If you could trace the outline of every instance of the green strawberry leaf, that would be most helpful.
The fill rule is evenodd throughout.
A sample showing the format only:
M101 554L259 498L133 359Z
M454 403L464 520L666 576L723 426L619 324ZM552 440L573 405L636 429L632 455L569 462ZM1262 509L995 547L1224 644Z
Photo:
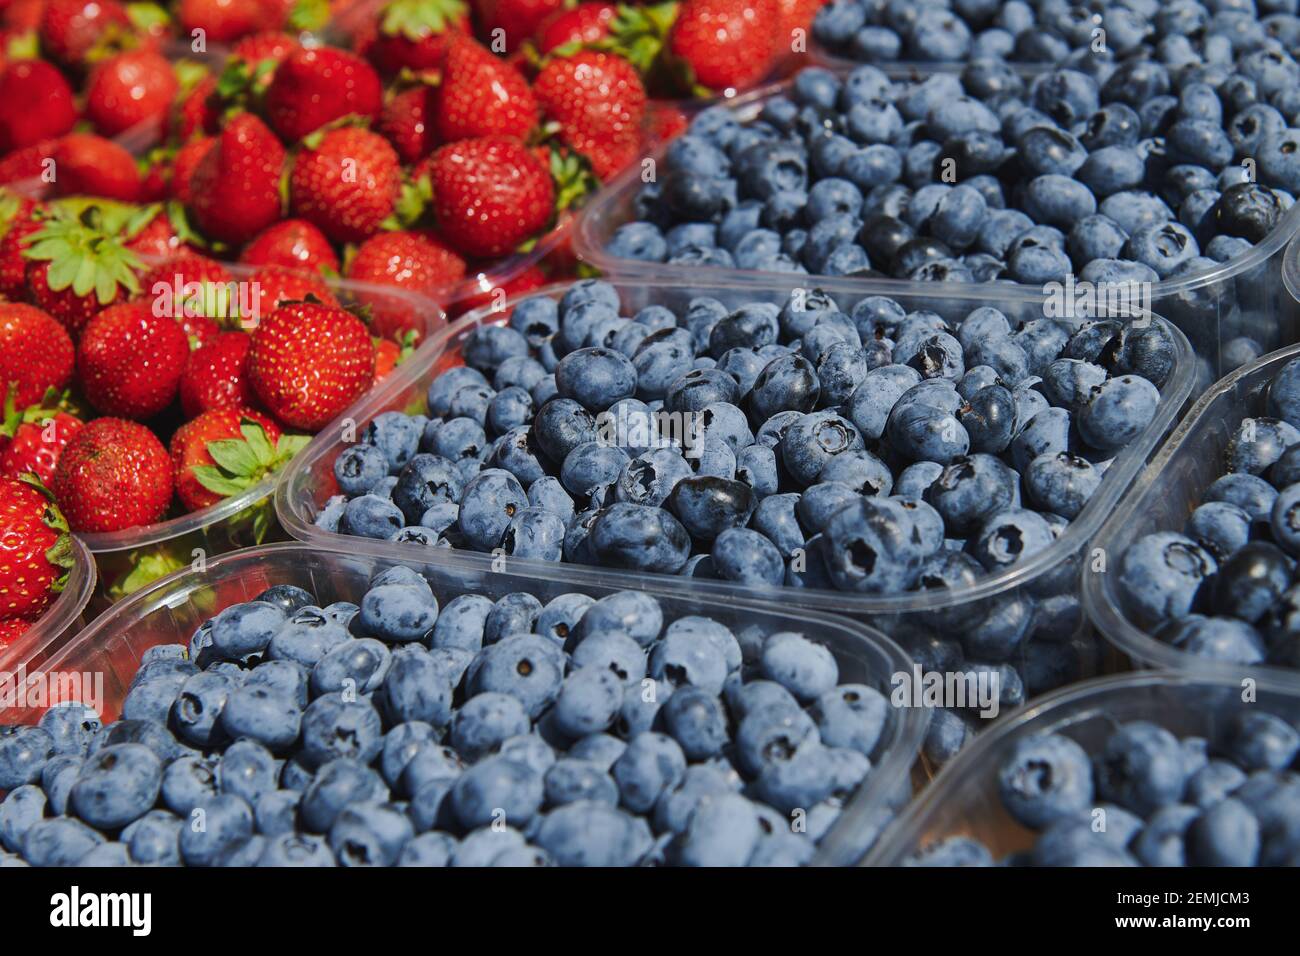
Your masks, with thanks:
M204 488L223 497L230 497L240 494L253 484L248 478L233 478L229 477L216 467L208 465L195 465L191 469L196 478Z
M288 26L296 32L320 30L330 21L330 5L328 0L296 0L290 11L288 19Z
M254 451L246 440L238 439L219 439L207 443L207 451L223 472L236 477L246 477L255 473L258 469L260 464Z
M385 35L392 36L401 35L416 43L428 35L445 32L452 23L467 17L468 7L462 0L394 0L384 10L380 28Z
M11 34L5 46L5 54L9 60L24 60L37 59L40 55L39 35L35 29Z
M154 28L168 25L171 19L166 10L160 5L150 2L134 2L126 5L126 15L132 26L138 33L150 33Z
M278 440L275 450L275 460L277 468L286 463L304 449L311 442L311 436L303 435L282 435Z
M240 429L246 443L261 466L269 466L274 460L275 452L262 425L250 419L242 419Z
M128 559L132 569L109 588L109 596L117 600L139 590L155 581L188 565L188 558L183 558L167 549L142 550L129 552Z

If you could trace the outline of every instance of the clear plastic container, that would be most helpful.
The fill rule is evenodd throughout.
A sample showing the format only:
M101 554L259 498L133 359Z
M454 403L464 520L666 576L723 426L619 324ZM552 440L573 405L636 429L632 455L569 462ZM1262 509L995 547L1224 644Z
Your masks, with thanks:
M1225 362L1223 348L1239 338L1251 339L1258 348L1257 355L1300 340L1300 303L1285 290L1281 275L1286 246L1300 231L1300 206L1299 202L1283 215L1271 234L1246 253L1216 267L1152 284L1151 307L1184 331L1198 356L1210 364L1205 377L1211 380L1231 370L1233 349ZM626 171L585 207L575 228L573 242L575 255L593 271L624 280L670 277L683 286L788 281L788 274L715 267L679 266L617 258L604 251L617 228L636 219L633 204L642 186L640 168ZM1044 287L1005 281L985 285L984 295L1002 302L1029 303L1042 299ZM757 117L767 99L783 93L790 85L783 83L757 90L732 102L730 106L742 122ZM920 80L938 73L960 72L961 64L914 65L896 64L879 66L894 80ZM887 295L923 294L935 284L902 279L876 278L858 280L894 290ZM1040 70L1037 66L1018 66L1029 77ZM653 155L656 165L662 163L666 144ZM805 282L822 284L826 279L809 277Z
M55 601L27 632L9 644L0 647L0 675L15 673L18 662L38 658L63 645L82 630L88 619L86 613L95 586L96 572L94 559L83 543L74 536L72 540L73 561L64 588Z
M204 571L184 571L154 583L97 620L73 642L26 664L28 673L66 672L104 674L104 719L115 719L144 650L162 643L187 643L198 626L227 606L250 599L272 585L291 584L310 590L320 601L360 600L372 575L399 563L413 568L425 575L442 604L462 593L478 593L495 600L511 592L526 591L545 602L565 592L580 592L599 598L615 590L633 588L655 592L669 620L692 614L709 615L737 632L797 630L834 653L842 681L868 684L888 695L891 675L908 667L908 659L893 642L868 628L828 615L790 612L775 605L699 596L662 594L638 581L574 581L562 574L539 573L481 571L440 552L384 557L321 550L315 546L292 543L248 549L213 560ZM926 727L928 711L923 708L890 708L890 720L873 756L873 771L822 842L818 862L843 865L857 861L865 850L871 823L910 792L906 782ZM17 710L6 722L34 722L40 711Z
M215 555L283 537L275 522L271 499L277 476L270 476L241 494L227 498L210 507L172 517L155 524L113 532L83 533L77 535L93 554L100 570L93 606L96 612L150 581L191 564L200 564ZM397 341L411 331L419 342L428 340L447 323L445 315L437 305L422 296L385 286L330 279L325 282L343 304L369 306L373 321L371 329ZM232 263L221 263L235 281L245 281L258 271L255 267ZM389 377L404 369L404 362Z
M1185 337L1172 330L1179 354L1154 419L1147 429L1116 457L1097 492L1065 533L1048 548L1022 563L985 577L969 589L924 591L888 596L785 587L745 587L736 583L508 558L510 568L614 587L651 579L656 587L719 601L735 600L738 595L779 601L782 605L845 615L877 627L909 649L923 646L935 636L948 636L959 621L981 622L983 612L1021 602L1014 611L1035 614L1021 663L1038 656L1060 668L1060 674L1029 687L1031 694L1111 668L1110 655L1088 626L1077 599L1079 572L1087 545L1177 417L1192 390L1195 362ZM395 559L424 553L422 546L342 536L320 530L312 523L321 506L337 489L332 469L335 458L348 444L339 428L327 428L286 469L276 490L276 507L282 526L293 537L321 547L345 548L351 552ZM477 325L504 322L504 314L484 310L465 317L430 341L392 378L341 418L358 432L378 414L389 410L424 411L427 386L444 371L462 363L459 347ZM948 318L960 318L978 306L993 305L1004 310L1012 322L1041 316L1041 306L972 293L971 287L936 284L900 294L891 284L832 280L819 284L846 309L863 296L892 295L908 310L931 309ZM751 281L733 286L694 285L668 279L616 281L626 315L650 304L682 307L694 296L709 295L730 306L755 301L784 302L798 279L786 276L778 281ZM453 557L468 568L491 569L492 556L457 550ZM539 292L558 298L565 286Z
M1098 533L1093 552L1104 557L1104 562L1089 566L1083 573L1083 596L1088 614L1102 634L1139 666L1210 673L1269 673L1300 691L1300 672L1277 667L1226 665L1177 649L1147 633L1127 616L1118 587L1118 568L1127 549L1142 536L1158 531L1182 531L1193 510L1202 503L1204 491L1224 473L1224 455L1229 440L1243 419L1263 413L1264 391L1281 367L1300 354L1300 345L1277 351L1227 376L1202 395L1164 444Z
M998 794L997 774L1014 746L1024 738L1050 733L1064 734L1094 753L1121 723L1139 720L1154 722L1178 736L1203 736L1213 744L1236 713L1247 708L1275 714L1294 723L1300 720L1300 689L1261 680L1255 702L1243 703L1240 679L1183 674L1145 673L1103 678L1067 688L1036 701L1034 705L992 727L946 767L934 781L888 829L862 863L866 866L899 866L916 854L950 837L967 836L983 843L997 859L1032 847L1035 835L1008 815Z

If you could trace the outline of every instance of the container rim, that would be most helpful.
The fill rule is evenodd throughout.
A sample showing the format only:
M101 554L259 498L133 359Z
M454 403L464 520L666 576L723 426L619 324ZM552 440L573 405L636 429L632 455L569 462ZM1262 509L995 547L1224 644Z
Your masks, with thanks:
M13 642L0 650L0 672L12 669L9 663L18 659L29 660L35 655L51 647L74 627L90 602L96 582L96 565L90 552L82 542L72 535L73 563L63 590L55 601L30 629Z
M273 473L239 494L225 498L211 506L148 525L111 532L77 532L73 534L94 554L132 550L163 543L224 521L267 498L273 493L279 476ZM418 319L423 341L433 339L448 323L446 312L433 300L411 291L383 285L331 278L324 280L331 289L345 293L350 297L370 295L404 303ZM236 277L254 274L258 269L242 263L219 261L229 274ZM159 257L143 256L146 266L165 265L169 260ZM413 353L390 373L390 378L415 357Z
M1263 664L1248 665L1219 662L1178 649L1153 637L1131 621L1105 583L1109 576L1118 573L1118 563L1104 573L1082 572L1082 594L1086 612L1094 624L1115 647L1146 666L1210 676L1232 674L1238 676L1260 674L1300 690L1300 671ZM1192 433L1219 398L1236 390L1241 382L1269 367L1300 357L1300 343L1265 355L1222 378L1201 395L1133 483L1131 490L1098 531L1093 547L1109 555L1116 550L1135 514L1141 510L1150 496L1159 492L1159 479L1172 460L1177 457ZM1114 554L1116 563L1123 555Z
M984 577L967 589L908 592L886 596L868 596L853 592L752 585L511 557L508 562L526 573L559 581L589 580L615 586L628 579L653 578L657 588L726 597L743 594L754 600L779 600L832 613L882 615L941 609L994 596L1034 579L1083 548L1132 483L1153 450L1176 419L1191 392L1196 369L1191 347L1183 333L1161 316L1151 316L1169 331L1176 350L1174 368L1165 386L1154 418L1145 431L1117 456L1082 512L1050 546L1023 562ZM418 547L322 532L314 527L309 472L335 451L334 430L327 426L282 472L275 491L276 509L282 527L294 538L330 548L329 541L346 541L348 551L378 556L408 556ZM487 308L473 311L435 335L377 389L346 411L343 416L357 423L367 422L428 375L435 364L472 328L505 315L504 311ZM786 294L796 280L787 275L777 283L690 284L696 294L772 292ZM899 295L891 286L860 281L855 283L821 283L817 286L830 293ZM682 291L683 284L675 278L632 280L615 278L610 281L641 290ZM490 571L495 558L474 552L446 549L469 568ZM967 292L960 300L998 306L1000 298ZM521 296L559 295L569 284L555 284Z
M652 276L672 277L680 284L719 284L738 281L763 282L789 280L790 273L709 266L682 266L613 257L605 251L604 233L611 231L611 222L621 219L620 212L642 187L640 166L622 172L581 209L573 236L574 256L611 278L641 279ZM1235 278L1265 263L1300 235L1300 201L1291 206L1263 240L1246 252L1227 261L1174 278L1163 279L1151 284L1151 301L1187 294ZM1031 301L1044 297L1044 287L1000 279L985 283L948 283L889 278L852 279L807 274L806 281L820 284L835 278L860 287L866 284L886 284L891 291L876 293L888 295L919 294L935 295L927 290L935 286L956 285L974 289L984 288L987 294L1004 300ZM724 104L746 122L755 117L768 99L786 93L793 85L789 80L756 89ZM939 74L959 74L962 64L855 64L875 66L892 79L922 79ZM656 166L664 159L669 143L663 143L654 152L652 158Z
M1031 723L1040 723L1067 707L1113 693L1126 693L1147 688L1208 686L1240 689L1239 679L1223 675L1160 670L1099 677L1066 686L1042 695L999 720L979 735L939 771L935 778L889 826L861 862L862 866L897 866L922 847L921 840L935 812L968 787L977 776L996 772L996 755L1006 739ZM1271 678L1261 678L1258 688L1292 698L1300 698L1300 689Z
M237 550L211 559L202 571L187 567L154 581L117 603L31 672L46 673L60 669L69 659L91 647L107 647L116 636L130 632L156 611L186 603L195 590L238 571L239 566L307 555L314 559L361 560L370 563L398 563L416 567L430 567L453 574L465 571L465 566L444 549L430 549L417 555L357 555L352 549L328 548L295 540ZM853 835L873 810L886 803L901 781L907 781L927 729L930 713L927 707L894 707L897 717L892 743L824 837L812 864L827 865L855 862L862 854L853 843ZM893 674L911 669L912 659L889 637L874 627L840 616L783 607L777 603L732 597L725 602L729 610L755 612L788 621L792 629L806 631L814 627L821 633L834 632L882 656ZM663 591L649 580L635 582L619 581L612 585L618 589L633 588L666 600L700 600L698 596ZM508 577L529 579L544 583L572 584L567 578L536 576L527 569L513 568L501 573ZM608 585L590 580L586 587L605 590Z

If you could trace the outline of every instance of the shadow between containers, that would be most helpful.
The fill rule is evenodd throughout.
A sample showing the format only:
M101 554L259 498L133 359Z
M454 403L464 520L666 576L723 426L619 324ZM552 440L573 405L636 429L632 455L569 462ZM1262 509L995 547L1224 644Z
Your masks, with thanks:
M185 569L154 582L119 604L58 650L22 660L30 673L104 674L104 719L116 717L144 649L161 643L188 643L195 628L226 606L248 600L274 584L293 584L308 589L319 598L359 600L371 576L388 566L405 565L426 575L442 605L459 593L482 593L495 600L512 591L528 591L544 601L571 590L599 597L616 590L635 589L654 595L671 615L706 614L737 630L760 628L766 633L792 629L827 647L837 659L842 679L871 685L888 696L891 675L911 665L904 651L883 634L843 618L803 611L796 614L773 603L669 593L640 580L578 581L554 572L554 565L479 574L444 550L428 549L420 554L367 555L296 542L245 549L213 559L203 570ZM923 707L897 707L873 759L873 770L823 840L813 865L848 865L858 861L878 833L882 814L910 795L909 774L928 724L929 711ZM41 709L17 710L18 723L35 722Z
M1187 334L1197 354L1211 365L1210 378L1231 370L1224 367L1223 347L1237 338L1250 338L1267 352L1300 339L1300 301L1281 292L1282 261L1286 247L1300 232L1300 201L1287 210L1269 235L1245 254L1208 269L1154 283L1151 288L1151 306ZM634 220L633 203L643 184L641 167L624 171L584 207L574 228L573 253L587 266L609 277L632 279L671 277L681 284L789 281L790 274L708 266L696 267L618 258L604 251L617 228ZM756 118L768 100L786 93L792 84L786 81L759 88L726 104L742 123ZM877 67L894 81L918 81L937 74L960 74L964 64L853 64ZM938 284L905 279L808 276L805 282L821 284L833 278L851 284L890 288L888 295L919 294ZM1045 287L1005 280L974 285L987 287L983 294L1004 301L1029 302L1043 299ZM1055 68L1039 65L1010 64L1026 80ZM650 157L657 169L668 150L665 142ZM844 69L840 63L827 68Z
M1148 720L1178 735L1204 736L1212 742L1219 736L1225 713L1261 708L1295 722L1300 721L1300 689L1266 679L1259 682L1255 703L1242 702L1240 683L1230 677L1154 672L1101 678L1064 688L1038 699L1014 715L998 722L943 768L931 785L892 823L862 862L862 866L902 866L911 856L947 838L961 836L978 840L991 850L996 861L1008 853L1025 851L1033 845L1033 832L1012 819L1000 801L997 778L1001 766L1019 740L1047 733L1063 733L1094 753L1122 722Z
M1240 421L1259 413L1264 390L1282 365L1300 356L1300 344L1265 356L1225 377L1201 396L1134 483L1131 490L1098 532L1093 552L1104 556L1104 570L1085 567L1082 583L1085 610L1101 634L1139 666L1187 673L1235 676L1265 676L1300 692L1300 671L1269 665L1244 665L1219 662L1181 650L1154 637L1129 619L1118 591L1119 567L1124 554L1141 536L1158 531L1182 531L1190 514L1202 501L1203 492L1225 472L1223 462L1227 444Z
M661 590L722 600L778 600L784 605L844 615L868 622L901 641L894 628L920 620L924 614L1008 595L1043 582L1048 575L1060 575L1075 588L1079 574L1066 563L1082 559L1084 549L1180 413L1193 387L1195 364L1187 338L1171 327L1178 355L1152 423L1115 460L1083 512L1052 545L1023 563L985 577L970 589L925 591L876 598L851 592L744 586L735 583L516 558L499 558L467 551L448 551L449 559L486 575L504 562L508 568L601 586L627 587L645 579ZM480 309L453 324L426 343L393 377L319 433L283 472L276 489L276 508L282 527L294 538L322 547L345 548L356 553L396 559L419 557L424 547L321 532L312 524L319 507L336 489L332 469L334 459L349 443L343 440L345 426L355 434L384 410L423 411L428 383L460 362L459 349L466 335L479 325L506 322L506 313ZM897 297L906 309L928 308L950 317L988 304L1009 311L1009 318L1041 317L1041 301L1033 306L953 287L925 287L900 294L893 284L831 279L817 284L842 304L873 294ZM787 275L777 283L752 280L731 285L694 285L684 289L679 279L613 280L623 299L625 313L651 303L684 305L694 295L711 295L730 305L756 300L783 301L798 282ZM553 286L533 294L560 296L567 286Z
M96 613L123 596L123 587L133 573L138 577L126 591L192 563L201 564L213 555L257 544L278 536L271 499L279 475L271 475L244 491L201 510L178 515L149 525L110 532L75 534L99 563L99 585L93 598ZM370 305L373 315L388 328L390 339L412 330L420 341L429 341L446 325L446 315L437 304L420 295L386 286L335 279L323 280L344 305ZM221 262L236 283L247 281L259 269L238 263ZM388 377L397 375L407 362L400 363ZM414 353L405 360L414 361Z

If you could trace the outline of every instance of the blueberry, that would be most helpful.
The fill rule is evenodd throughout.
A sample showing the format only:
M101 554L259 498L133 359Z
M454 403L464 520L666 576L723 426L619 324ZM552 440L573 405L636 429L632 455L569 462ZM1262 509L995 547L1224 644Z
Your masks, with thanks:
M1187 834L1188 854L1192 863L1199 866L1254 866L1258 858L1261 840L1260 823L1245 804L1234 798L1228 798L1206 809L1190 824Z
M340 758L321 767L303 792L299 813L301 824L310 833L328 833L339 815L349 806L372 801L382 801L388 799L388 791L382 779L374 770L349 758ZM182 852L184 852L185 833L182 833ZM237 803L247 811L241 800Z
M1190 538L1171 532L1157 532L1138 539L1121 557L1119 587L1127 608L1141 621L1154 624L1172 617L1183 617L1189 612L1198 589L1218 568L1214 558Z
M1178 740L1166 730L1148 722L1139 721L1125 724L1110 737L1096 759L1095 766L1098 796L1114 801L1136 813L1147 814L1176 801L1182 793L1186 782L1186 773Z
M506 531L516 513L528 507L528 498L516 477L505 470L489 469L479 473L466 484L461 498L457 526L471 548L481 551L490 551L499 546Z
M614 566L640 570L672 573L679 570L689 556L690 546L689 534L673 516L659 509L644 505L618 502L602 510L593 523L590 531L591 545L598 557Z
M220 794L207 799L192 812L193 825L182 826L179 840L182 859L189 866L213 866L222 854L238 847L253 835L253 813L245 801L233 795Z

